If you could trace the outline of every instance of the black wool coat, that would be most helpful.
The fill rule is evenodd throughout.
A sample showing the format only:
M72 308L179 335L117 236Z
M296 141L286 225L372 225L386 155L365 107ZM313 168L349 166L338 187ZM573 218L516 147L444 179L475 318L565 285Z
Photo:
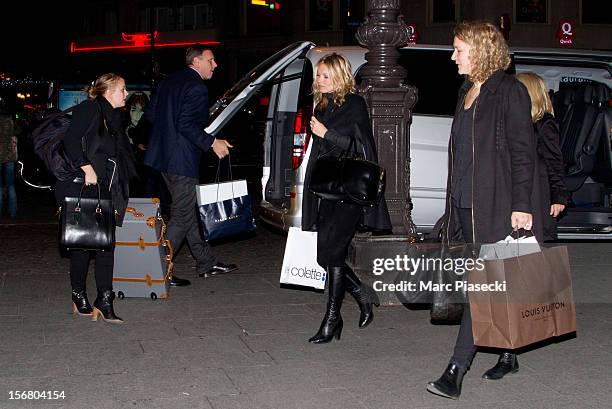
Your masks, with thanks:
M526 88L515 77L498 70L483 83L475 107L472 139L474 151L473 168L473 189L472 202L474 235L473 239L475 243L492 243L503 239L512 232L511 221L511 213L515 211L531 213L533 217L533 232L540 242L543 238L540 192L540 184L536 163L536 142L531 117L531 102ZM455 152L455 135L450 134L446 206L444 218L442 237L445 241L462 241L457 214L452 209L450 196L453 171L452 159ZM462 109L466 95L473 83L466 81L460 89L455 118L459 109Z
M544 240L552 240L557 238L557 232L556 219L550 215L550 208L551 204L558 204L567 205L569 196L564 183L564 168L563 159L560 147L558 126L553 116L549 114L545 114L543 118L533 124L537 140L538 168L540 179L542 207L542 212L541 216L543 223Z
M343 154L348 149L352 138L356 140L356 150L359 156L363 157L365 151L366 159L377 163L378 159L370 119L365 101L362 97L355 94L348 94L341 106L331 106L323 112L315 111L314 115L328 130L322 139L313 135L313 144L305 175L303 200L302 205L302 230L316 231L317 216L320 199L311 193L308 188L312 170L317 158L324 156L332 156L337 157ZM364 207L362 220L360 224L365 229L375 231L384 231L391 230L391 224L384 196L376 207Z

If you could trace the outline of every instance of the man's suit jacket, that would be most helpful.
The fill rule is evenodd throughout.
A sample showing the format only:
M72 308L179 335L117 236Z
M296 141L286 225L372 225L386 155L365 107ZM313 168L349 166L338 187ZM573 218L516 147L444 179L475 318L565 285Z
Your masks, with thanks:
M202 151L207 151L214 141L214 137L204 132L208 119L208 89L198 73L193 68L187 68L168 77L160 83L157 93L153 97L145 112L146 119L152 124L152 129L148 147L145 157L145 164L164 173L199 178L199 168Z

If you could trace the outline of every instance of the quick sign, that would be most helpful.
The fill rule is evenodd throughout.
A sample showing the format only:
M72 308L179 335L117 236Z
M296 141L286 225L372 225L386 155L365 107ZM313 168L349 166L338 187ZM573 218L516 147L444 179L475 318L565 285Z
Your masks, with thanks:
M557 34L557 38L561 46L573 46L574 44L575 33L574 30L574 24L573 20L567 19L562 19L559 23Z

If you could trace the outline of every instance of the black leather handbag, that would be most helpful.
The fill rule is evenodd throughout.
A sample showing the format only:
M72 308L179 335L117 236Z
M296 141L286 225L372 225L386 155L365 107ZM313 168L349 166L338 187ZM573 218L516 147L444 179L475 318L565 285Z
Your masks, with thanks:
M338 157L327 156L319 157L314 164L309 183L308 188L314 195L326 200L351 203L356 205L373 207L378 204L383 195L385 186L385 170L375 162L358 158L355 147L355 138L352 138L348 149Z
M60 229L60 245L68 250L111 250L115 242L115 221L113 210L112 200L106 199L101 199L100 185L95 185L98 190L97 198L82 198L84 183L78 197L65 197L61 208Z

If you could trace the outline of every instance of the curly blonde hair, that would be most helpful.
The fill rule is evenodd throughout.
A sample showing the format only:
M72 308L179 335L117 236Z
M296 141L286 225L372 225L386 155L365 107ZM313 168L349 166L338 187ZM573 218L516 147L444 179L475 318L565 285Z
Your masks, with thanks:
M350 93L355 93L355 81L352 72L352 68L350 62L344 57L336 53L332 53L324 56L317 62L315 69L315 74L317 68L324 64L329 70L334 91L333 101L335 105L339 106L344 103L346 95ZM328 102L326 97L324 98L317 85L316 76L312 86L312 91L315 105L318 109L322 109L326 107Z
M542 118L546 112L554 116L554 111L551 99L545 82L540 76L532 72L525 72L516 75L516 78L526 87L531 100L531 110L532 122L534 123L542 119Z
M485 82L495 71L502 70L506 70L510 64L510 58L507 44L502 34L494 24L488 22L478 21L464 21L456 26L454 30L454 36L470 45L470 61L472 65L472 71L468 78L471 82Z
M112 73L105 73L96 78L96 79L91 85L86 87L84 90L88 95L89 99L94 99L98 97L103 95L107 90L111 89L116 85L118 81L123 79L122 77L116 74Z

